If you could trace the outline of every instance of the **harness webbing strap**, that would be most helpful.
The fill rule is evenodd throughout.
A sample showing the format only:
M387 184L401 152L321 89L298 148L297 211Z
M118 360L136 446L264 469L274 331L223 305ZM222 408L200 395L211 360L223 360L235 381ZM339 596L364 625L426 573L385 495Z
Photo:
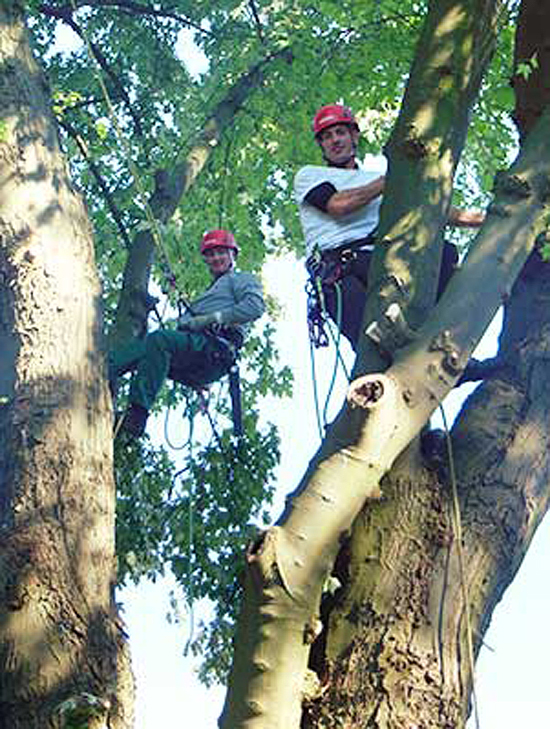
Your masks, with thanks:
M229 389L231 401L233 426L235 436L239 438L243 436L242 406L240 382L240 374L238 365L236 362L229 371Z

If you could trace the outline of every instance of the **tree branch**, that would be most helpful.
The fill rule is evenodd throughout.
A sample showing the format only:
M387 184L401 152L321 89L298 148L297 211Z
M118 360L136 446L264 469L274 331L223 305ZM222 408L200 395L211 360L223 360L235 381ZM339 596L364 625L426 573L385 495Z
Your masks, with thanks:
M482 360L471 358L466 366L462 375L457 383L459 385L469 382L474 382L492 379L502 372L506 364L501 357L496 356Z
M265 41L263 33L263 29L261 21L259 15L255 0L249 0L249 5L256 25L258 37L262 45Z
M99 168L93 159L88 153L88 149L86 143L70 123L63 120L58 120L59 124L75 142L94 177L109 209L127 249L131 248L131 241L113 197L107 186Z
M139 117L134 113L130 99L123 85L116 74L112 70L104 55L97 45L88 38L82 28L73 18L71 8L66 6L59 9L40 6L45 15L49 15L60 19L64 22L81 38L84 43L88 43L89 47L101 69L113 84L120 98L122 98L133 121L136 132L141 139L144 135Z
M155 187L149 202L152 214L159 222L166 222L171 218L185 193L192 187L226 130L234 121L235 116L253 92L263 83L267 68L280 60L290 63L294 60L291 48L284 48L256 64L231 87L220 103L216 106L182 160L175 160L172 166L157 171L155 175ZM132 299L137 292L142 299L147 293L151 269L155 253L155 241L151 232L141 231L135 236L126 264L120 301L115 324L111 333L111 341L125 341L131 337L133 331L143 331L147 313L144 309L138 315L142 320L136 320L136 307L132 305Z
M211 37L216 35L185 17L178 14L161 10L156 10L149 6L134 2L131 0L95 0L92 2L89 0L75 0L76 7L90 7L96 10L102 8L117 8L131 15L139 15L170 19L195 30L200 34ZM59 7L44 4L39 7L40 11L46 15L58 18L67 22L67 18L72 16L74 8L70 3Z

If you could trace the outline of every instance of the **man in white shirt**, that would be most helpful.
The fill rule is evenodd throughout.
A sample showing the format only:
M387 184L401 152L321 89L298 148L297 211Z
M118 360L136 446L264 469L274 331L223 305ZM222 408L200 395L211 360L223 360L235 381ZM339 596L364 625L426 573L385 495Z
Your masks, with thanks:
M326 309L355 350L359 336L368 283L368 270L376 239L380 204L385 182L384 176L359 164L356 159L359 128L351 110L340 103L321 107L314 116L313 132L327 166L306 166L299 170L294 180L294 192L299 211L306 244L307 267L311 277L320 279ZM437 296L442 293L458 261L458 255L454 245L445 242ZM452 207L448 223L459 226L478 227L485 217L480 213L460 210Z

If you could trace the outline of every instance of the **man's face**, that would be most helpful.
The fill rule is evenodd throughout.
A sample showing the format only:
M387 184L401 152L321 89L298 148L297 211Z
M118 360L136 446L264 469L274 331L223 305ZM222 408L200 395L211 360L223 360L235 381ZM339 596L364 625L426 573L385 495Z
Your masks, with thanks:
M234 255L232 249L221 247L215 247L206 250L203 255L205 261L213 277L216 278L225 273L232 268L234 260Z
M355 151L358 138L358 131L346 124L335 124L321 131L318 136L318 140L323 152L324 157L329 164L339 167L353 168L355 165Z

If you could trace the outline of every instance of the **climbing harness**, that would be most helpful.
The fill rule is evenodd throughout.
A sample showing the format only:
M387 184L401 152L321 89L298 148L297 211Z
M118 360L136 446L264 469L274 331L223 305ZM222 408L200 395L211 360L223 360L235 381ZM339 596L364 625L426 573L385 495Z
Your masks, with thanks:
M315 348L326 347L330 343L325 329L328 320L323 288L336 284L344 274L344 270L339 261L326 261L317 249L305 264L310 278L306 284L308 327L311 341Z
M325 347L329 345L329 340L325 329L326 321L322 291L317 290L320 282L318 278L313 279L309 279L305 287L307 298L307 319L310 342L316 348Z
M312 362L312 373L317 420L321 436L326 425L328 405L333 392L338 366L342 367L348 382L350 376L342 356L340 344L344 320L343 315L343 304L342 281L346 276L351 274L351 266L357 259L361 251L370 251L374 242L376 233L374 230L368 237L322 252L317 248L305 263L310 277L306 284L308 329L310 340L310 354ZM336 350L336 359L330 385L323 409L323 416L320 415L314 361L314 350L328 345L331 338ZM335 321L336 333L326 305L325 292L330 289L334 291L335 309L332 313Z
M216 350L212 353L213 363L223 368L224 373L215 379L219 379L223 376L228 375L234 435L240 438L243 434L240 376L238 361L239 350L242 345L242 337L238 331L224 326L220 333L215 326L212 331L207 331L206 335L215 343ZM200 393L203 388L212 382L203 380L193 368L181 363L176 359L171 365L168 376L173 381L191 388Z
M368 258L366 263L360 262L365 269L358 275L352 266L361 253L365 254L372 251L377 231L373 231L366 237L332 249L321 251L317 246L306 262L306 267L309 277L306 287L308 315L308 326L311 340L316 348L328 346L328 339L325 329L328 319L327 308L325 300L325 291L335 288L337 296L341 296L341 282L347 275L353 275L360 279L365 279L364 283L366 287L366 271L368 271ZM340 331L343 320L343 312L340 304L340 313L337 317L338 330Z

